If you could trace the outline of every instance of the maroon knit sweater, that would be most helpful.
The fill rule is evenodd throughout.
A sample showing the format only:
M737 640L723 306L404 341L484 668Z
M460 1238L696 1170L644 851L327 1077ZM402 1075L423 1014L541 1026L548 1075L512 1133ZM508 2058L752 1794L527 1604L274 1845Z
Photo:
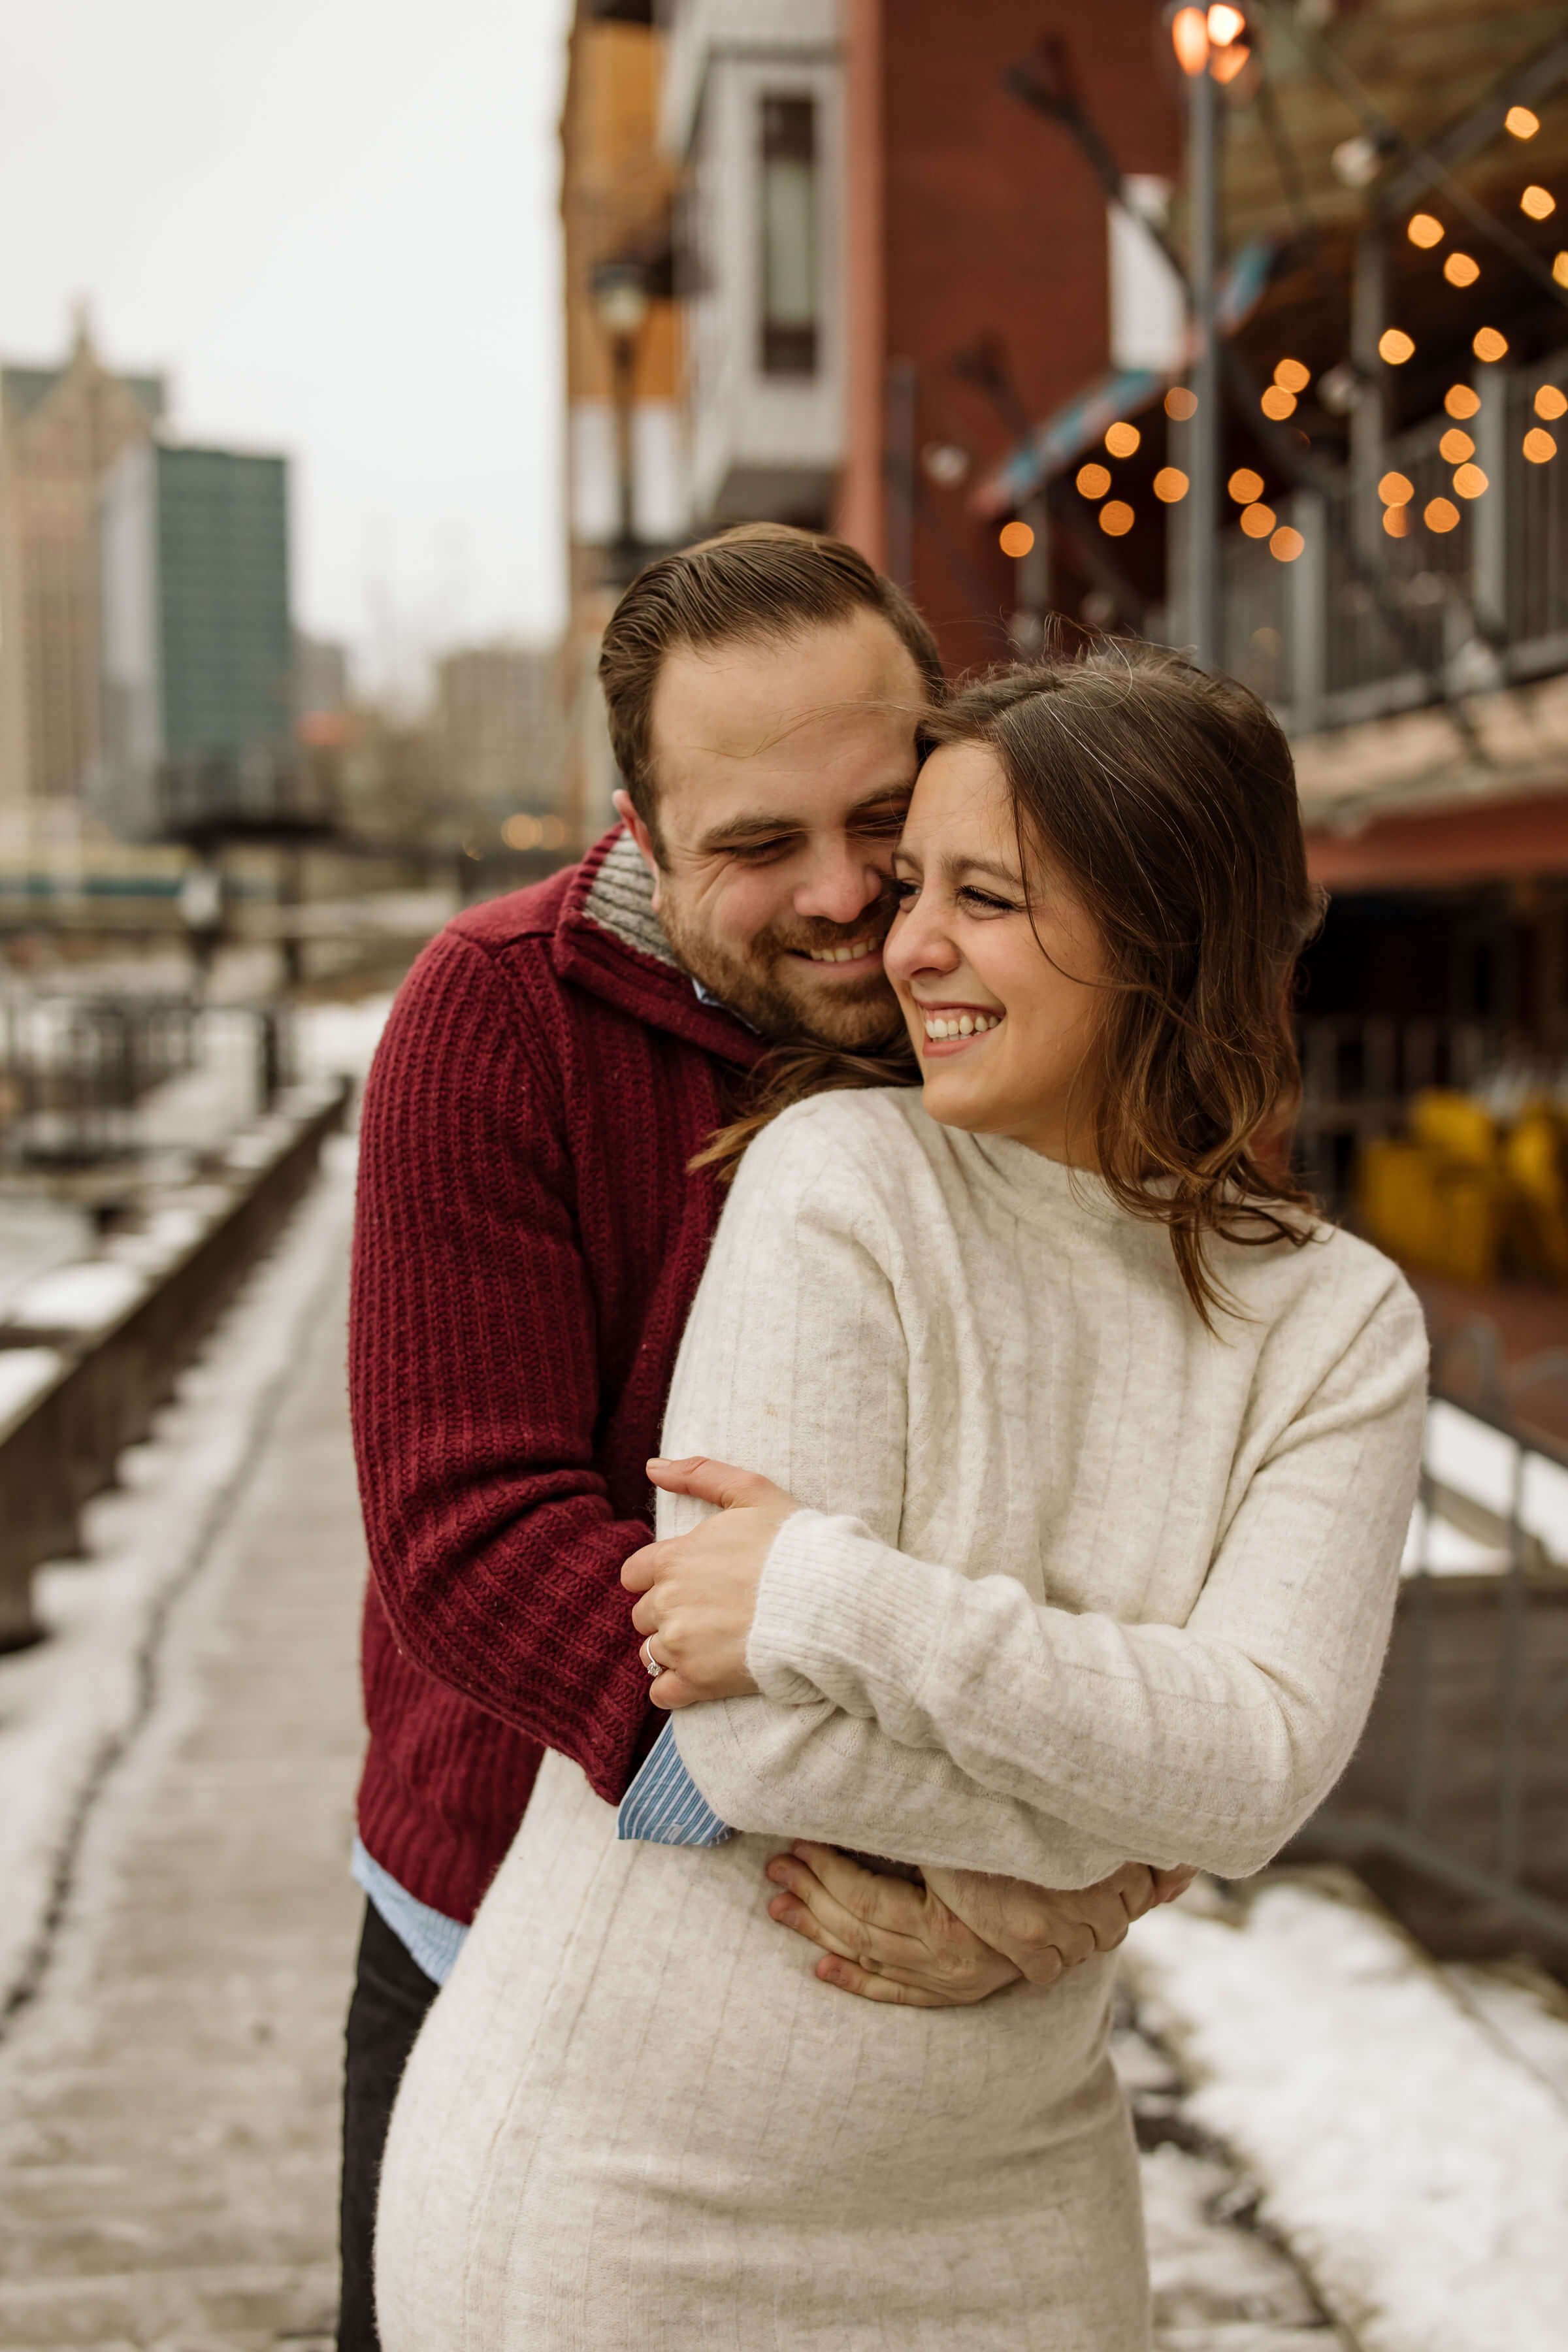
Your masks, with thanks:
M726 1013L704 1006L665 944L632 844L617 831L563 876L464 913L426 949L398 995L365 1092L353 1287L349 1385L371 1565L362 1653L370 1744L358 1803L365 1848L410 1894L456 1919L468 1920L518 1827L545 1746L571 1756L606 1801L618 1801L657 1728L619 1568L650 1536L646 1458L656 1449L674 1357L718 1218L716 1184L687 1164L721 1114L720 1066L750 1066L758 1041Z

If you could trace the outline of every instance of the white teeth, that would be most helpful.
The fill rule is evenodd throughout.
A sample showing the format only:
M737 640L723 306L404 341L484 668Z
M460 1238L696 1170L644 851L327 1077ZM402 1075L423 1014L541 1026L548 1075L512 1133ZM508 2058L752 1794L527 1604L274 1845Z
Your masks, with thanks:
M827 963L837 963L860 959L874 951L879 943L873 937L841 947L820 950L806 950L809 960Z
M999 1025L1003 1016L982 1013L947 1015L929 1015L925 1017L924 1025L927 1036L932 1042L984 1034Z

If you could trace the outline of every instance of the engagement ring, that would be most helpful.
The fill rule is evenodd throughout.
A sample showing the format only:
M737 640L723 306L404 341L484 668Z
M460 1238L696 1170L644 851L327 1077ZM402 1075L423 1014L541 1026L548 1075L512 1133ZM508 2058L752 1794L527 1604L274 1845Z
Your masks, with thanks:
M666 1670L655 1658L651 1649L651 1639L646 1639L643 1644L640 1654L647 1672L650 1678L656 1678Z

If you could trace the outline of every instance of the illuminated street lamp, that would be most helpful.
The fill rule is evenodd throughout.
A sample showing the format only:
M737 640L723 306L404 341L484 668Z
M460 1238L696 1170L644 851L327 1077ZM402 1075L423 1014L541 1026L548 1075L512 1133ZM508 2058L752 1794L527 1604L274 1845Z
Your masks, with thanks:
M610 346L612 396L616 447L617 512L616 547L624 557L637 549L633 438L633 412L637 348L651 306L646 268L627 260L602 263L592 274L592 294L598 320Z
M1219 549L1222 447L1220 359L1215 320L1215 297L1219 258L1219 110L1215 87L1228 84L1245 67L1251 50L1250 28L1244 7L1225 0L1205 8L1189 5L1175 9L1169 21L1173 47L1188 89L1189 271L1194 347L1191 383L1197 403L1189 428L1191 497L1187 530L1187 624L1200 664L1211 669L1220 667L1221 639Z

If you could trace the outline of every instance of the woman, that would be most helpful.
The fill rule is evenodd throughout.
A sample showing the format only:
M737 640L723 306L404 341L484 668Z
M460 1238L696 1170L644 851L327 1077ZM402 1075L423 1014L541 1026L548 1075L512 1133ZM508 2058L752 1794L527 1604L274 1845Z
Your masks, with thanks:
M805 1835L897 1860L1082 1886L1128 1859L1241 1874L1263 1864L1332 1785L1363 1725L1385 1641L1419 1452L1426 1349L1417 1306L1391 1265L1320 1223L1260 1148L1291 1096L1290 975L1313 917L1288 748L1257 699L1169 655L1111 645L971 689L935 720L897 865L901 904L886 951L924 1084L805 1099L751 1139L684 1341L667 1421L666 1452L745 1465L742 1508L697 1525L730 1474L661 1469L660 1540L639 1559L635 1622L698 1787L741 1836L708 1849L627 1843L574 1766L548 1757L524 1824L413 2057L388 2145L377 2276L386 2352L764 2349L1142 2352L1149 2323L1134 2151L1106 2053L1109 1969L1091 1959L1050 1990L1019 1985L974 2008L925 2011L835 1998L770 1927L761 1872L780 1835Z

